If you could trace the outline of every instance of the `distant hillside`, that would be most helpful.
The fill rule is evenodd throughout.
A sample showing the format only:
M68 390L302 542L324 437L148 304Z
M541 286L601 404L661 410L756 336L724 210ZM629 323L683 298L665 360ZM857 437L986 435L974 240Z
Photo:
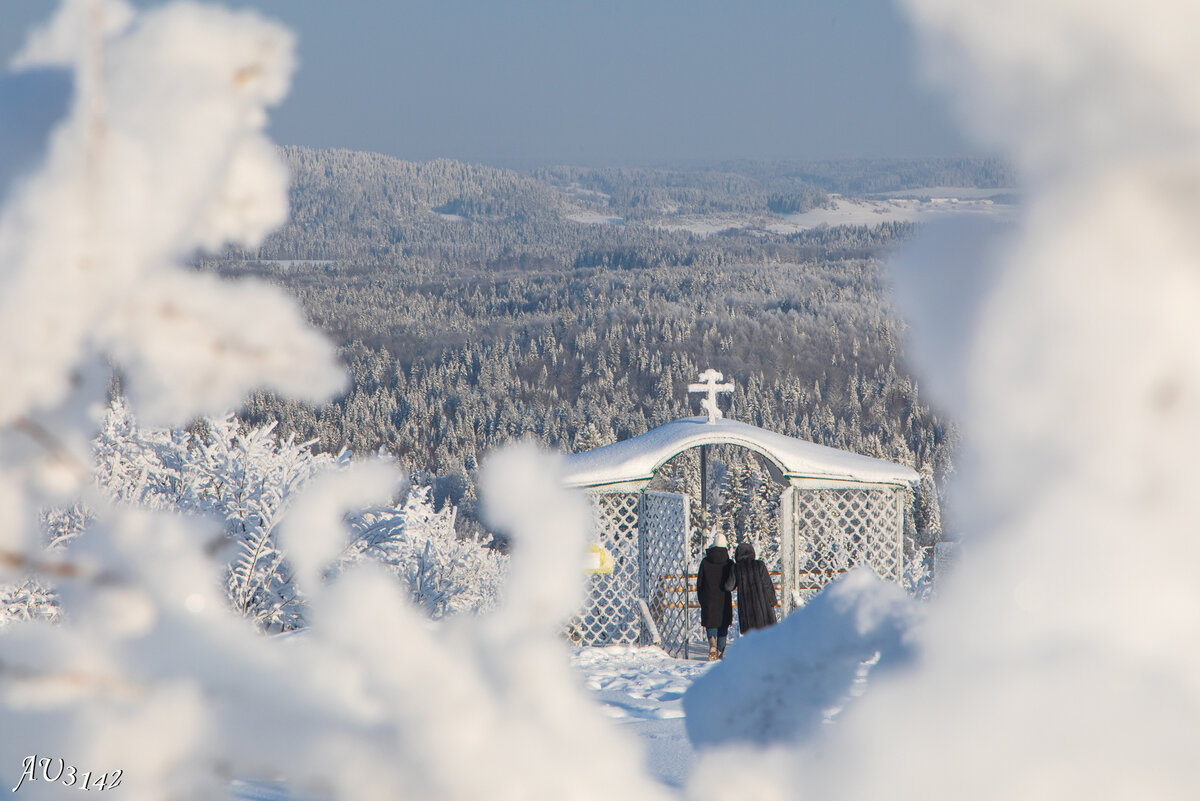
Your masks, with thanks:
M887 295L882 257L916 230L912 223L897 222L774 233L760 221L780 218L769 206L787 194L797 204L825 202L822 188L755 164L709 171L548 169L530 175L446 161L416 164L371 154L287 148L283 151L294 176L292 221L256 254L233 254L203 266L230 274L254 273L278 283L300 298L311 319L340 343L353 379L352 390L329 406L317 409L262 394L251 399L242 415L251 422L279 421L281 432L317 439L322 449L388 450L434 485L438 498L461 504L467 525L473 517L473 473L483 453L515 439L529 438L568 452L640 433L657 424L695 411L685 389L700 369L714 365L737 384L730 416L820 443L911 464L929 478L913 517L919 527L937 520L934 486L953 468L954 426L931 408L904 366L903 321L896 318ZM664 226L686 210L694 215L705 209L749 222L707 234ZM898 184L891 162L884 177L855 162L838 180L869 187ZM910 163L903 174L914 185L950 179L942 165ZM980 163L960 174L998 181L992 167Z
M739 215L747 220L745 236L762 240L762 227L781 216L819 208L829 203L828 190L846 195L927 186L993 186L1010 176L996 161L963 159L796 164L738 163L707 170L599 169L568 167L541 169L529 174L446 160L416 163L370 153L285 146L281 151L292 175L292 219L258 251L236 256L266 259L353 259L402 258L487 266L555 263L575 267L580 254L611 254L609 261L623 263L646 251L674 254L687 263L721 263L731 249L710 246L679 226L680 220L707 215ZM811 247L812 237L776 238L777 258L796 258L792 242ZM756 250L759 243L748 242L742 250Z
M996 158L941 158L911 159L856 159L803 162L737 162L720 165L725 169L766 181L792 181L809 184L827 192L850 196L868 195L928 187L952 187L994 189L1013 187L1016 181L1015 173L1009 165Z

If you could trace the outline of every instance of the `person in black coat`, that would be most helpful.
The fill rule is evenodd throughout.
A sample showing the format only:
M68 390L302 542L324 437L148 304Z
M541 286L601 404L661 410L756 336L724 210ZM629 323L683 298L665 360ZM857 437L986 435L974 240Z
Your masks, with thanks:
M757 558L752 544L745 542L736 547L734 570L735 584L738 594L738 619L740 631L744 633L756 629L764 628L776 623L776 616L774 608L776 604L776 595L769 571L763 561Z
M708 548L698 567L696 590L701 612L701 624L706 629L709 645L709 662L722 658L726 646L728 630L732 622L732 591L734 584L733 565L729 558L726 538L723 533L717 533L712 547Z

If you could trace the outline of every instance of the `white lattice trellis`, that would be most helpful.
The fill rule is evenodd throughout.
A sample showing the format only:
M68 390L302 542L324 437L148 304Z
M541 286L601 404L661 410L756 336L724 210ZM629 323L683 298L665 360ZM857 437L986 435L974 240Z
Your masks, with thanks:
M760 455L774 468L771 474L786 485L780 495L777 530L751 533L759 556L778 577L780 612L788 615L846 569L865 564L882 577L904 585L904 540L905 494L921 480L914 469L879 459L837 450L727 418L717 413L715 396L720 378L714 371L693 389L707 391L706 417L675 420L635 437L565 457L564 485L593 492L598 509L598 538L617 557L617 571L610 577L592 578L592 600L587 610L575 619L573 632L579 641L598 643L633 641L638 633L642 601L666 639L671 639L677 620L670 615L682 610L683 625L696 629L698 615L686 612L694 598L692 574L701 555L685 527L681 527L679 548L655 535L661 555L646 554L643 542L635 546L633 536L638 526L638 494L645 492L661 468L686 450L716 446L744 447ZM649 532L659 525L653 501L644 508ZM681 549L685 568L677 571L673 566Z
M868 565L881 577L900 583L903 575L903 514L895 487L797 490L794 495L795 553L797 572L796 591L804 603L831 581L855 566Z
M688 498L673 493L647 492L591 495L596 511L597 541L611 553L615 565L612 574L590 575L588 605L567 627L572 640L587 645L626 644L641 641L645 632L637 599L644 599L661 636L664 649L676 656L687 656L689 642L703 642L704 637L694 605L694 571L701 554L690 552L688 532ZM903 579L903 510L900 492L894 487L851 488L787 488L791 496L786 506L793 525L794 557L789 559L786 543L777 544L773 537L760 540L760 558L785 573L793 566L795 598L802 605L845 571L864 564L886 579L899 582ZM786 579L777 582L782 601Z
M641 631L637 599L641 594L639 562L638 524L639 496L637 492L591 495L595 508L597 542L609 551L613 558L614 566L612 574L590 574L588 584L588 606L568 623L567 631L572 640L585 645L600 645L637 642Z
M644 641L648 630L658 629L664 648L677 655L687 655L689 641L703 641L694 591L695 571L706 543L690 526L687 497L647 490L658 470L684 451L715 445L745 447L762 456L785 485L779 497L777 525L746 533L770 571L777 587L781 616L790 613L847 570L865 564L883 578L903 585L905 579L904 520L909 489L921 478L907 467L798 440L710 413L708 417L672 421L640 436L567 457L564 484L589 491L596 509L596 541L613 556L613 574L590 576L588 606L570 622L569 633L578 643L598 645Z
M642 564L642 593L661 636L663 649L675 656L687 656L687 633L692 615L689 609L691 583L688 576L689 558L688 548L690 511L689 497L675 493L647 492L643 495L640 523Z

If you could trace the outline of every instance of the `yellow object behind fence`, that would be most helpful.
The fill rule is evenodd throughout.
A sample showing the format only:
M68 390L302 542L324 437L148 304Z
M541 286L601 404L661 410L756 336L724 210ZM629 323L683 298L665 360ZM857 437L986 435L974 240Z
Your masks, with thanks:
M614 566L612 554L602 546L597 544L590 544L585 569L587 573L594 574L612 574Z

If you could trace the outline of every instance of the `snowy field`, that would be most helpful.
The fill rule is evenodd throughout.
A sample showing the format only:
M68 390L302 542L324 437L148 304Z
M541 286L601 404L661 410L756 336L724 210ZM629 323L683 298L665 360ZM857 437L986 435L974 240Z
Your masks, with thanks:
M1017 209L995 190L957 189L953 195L943 188L906 190L896 196L878 196L870 198L846 198L833 195L829 207L788 215L684 215L665 217L651 223L653 228L687 231L700 236L709 236L728 230L758 231L786 235L821 227L854 226L874 226L887 222L923 222L950 217L981 216L997 219L1012 219Z
M1015 207L1009 204L997 203L990 199L969 196L970 190L962 190L962 196L924 197L903 197L872 199L850 199L832 196L831 208L824 208L782 217L779 222L768 224L766 229L778 234L789 234L822 226L859 225L873 226L885 222L920 222L936 217L967 214L1008 217L1015 213Z
M624 225L624 220L620 217L584 210L578 210L564 216L566 219L577 223L593 225Z

